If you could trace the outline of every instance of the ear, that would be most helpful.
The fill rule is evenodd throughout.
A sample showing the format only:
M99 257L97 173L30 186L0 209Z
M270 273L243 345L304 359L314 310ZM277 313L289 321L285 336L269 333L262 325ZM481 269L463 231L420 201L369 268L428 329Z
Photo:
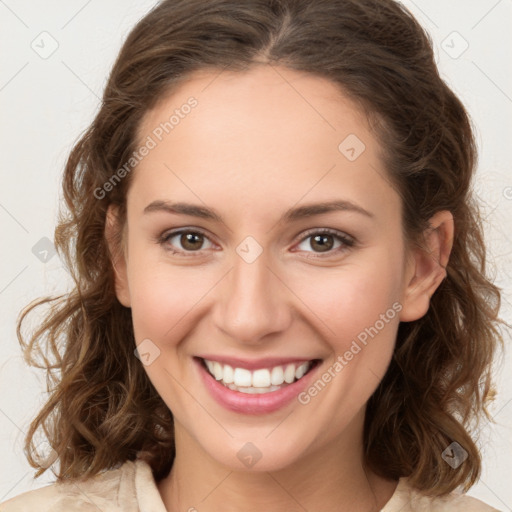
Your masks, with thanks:
M105 235L114 271L116 297L123 306L127 307L131 307L130 295L128 286L126 256L123 240L122 226L121 228L118 215L118 208L114 205L109 205L106 216L105 227Z
M414 248L409 256L409 264L406 274L405 289L402 301L402 308L400 316L400 320L405 322L417 320L425 315L429 309L430 299L447 274L446 269L453 244L454 222L452 214L448 211L439 211L429 221L430 227L424 232L425 248Z

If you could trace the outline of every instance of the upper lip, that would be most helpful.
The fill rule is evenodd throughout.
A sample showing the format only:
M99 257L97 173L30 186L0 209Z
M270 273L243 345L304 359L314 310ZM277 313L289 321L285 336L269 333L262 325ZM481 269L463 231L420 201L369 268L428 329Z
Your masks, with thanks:
M271 357L256 359L245 359L234 357L208 354L198 355L197 357L211 361L216 361L223 364L227 364L235 368L243 368L251 370L266 368L270 368L281 365L286 365L292 363L300 364L306 362L317 360L319 358L278 357Z

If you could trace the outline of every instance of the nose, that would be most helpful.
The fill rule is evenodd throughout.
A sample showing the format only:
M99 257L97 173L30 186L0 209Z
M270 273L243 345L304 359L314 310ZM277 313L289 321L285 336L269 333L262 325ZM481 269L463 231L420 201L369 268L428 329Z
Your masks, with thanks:
M220 284L214 312L214 321L218 329L235 341L242 343L256 345L264 343L272 334L276 335L289 327L292 316L290 301L293 295L284 282L284 277L270 267L265 251L251 264L235 254L233 267Z

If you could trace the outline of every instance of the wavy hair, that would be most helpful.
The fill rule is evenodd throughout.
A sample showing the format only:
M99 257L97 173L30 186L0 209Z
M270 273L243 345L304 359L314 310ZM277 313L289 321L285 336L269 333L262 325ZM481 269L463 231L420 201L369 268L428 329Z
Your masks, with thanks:
M430 217L440 210L450 210L455 222L454 243L445 279L433 295L428 313L420 319L399 325L394 355L386 374L368 403L364 428L365 463L381 476L392 479L408 476L413 487L433 495L444 495L459 486L469 489L481 474L481 457L475 439L475 424L482 416L491 419L487 407L493 395L492 362L502 337L499 327L500 291L488 277L481 215L471 189L477 156L472 124L462 103L440 77L434 59L431 39L407 9L391 0L163 0L141 19L129 34L112 69L97 116L72 149L63 174L63 203L55 233L55 245L73 278L72 290L60 296L40 298L21 311L16 330L27 364L47 370L48 399L31 424L25 439L25 453L38 478L48 468L34 448L36 433L41 427L59 461L58 481L91 476L140 456L150 464L156 481L169 474L175 455L172 413L161 399L134 353L135 343L130 311L116 299L112 259L105 236L106 211L110 204L118 206L122 225L126 222L126 194L134 173L130 173L107 193L97 194L136 150L138 126L146 113L197 70L245 71L256 65L278 65L329 79L367 115L382 149L382 159L390 180L402 198L403 234L409 242L420 244ZM468 459L454 471L442 458L442 451L455 440L469 453ZM21 328L27 314L42 304L48 307L41 324L25 340Z

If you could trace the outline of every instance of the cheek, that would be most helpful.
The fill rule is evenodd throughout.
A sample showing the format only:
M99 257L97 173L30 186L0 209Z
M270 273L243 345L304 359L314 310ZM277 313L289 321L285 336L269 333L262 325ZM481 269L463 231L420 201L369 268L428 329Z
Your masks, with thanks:
M168 265L161 262L145 263L141 261L139 265L134 258L133 265L129 274L131 304L136 342L148 337L161 345L172 343L173 339L179 340L179 333L188 322L188 318L192 313L194 308L213 285L209 283L205 273L194 272L192 268L176 268L171 271Z
M295 276L295 282L299 283L297 294L304 302L313 315L317 317L316 323L324 334L326 339L330 340L331 347L337 353L346 351L352 340L358 337L363 338L368 329L375 325L384 336L388 334L390 324L398 325L398 310L402 308L399 303L401 276L399 258L374 258L345 266L338 269L324 269L317 271L315 277Z
M178 349L180 342L188 336L195 327L198 304L214 283L209 284L204 275L183 267L170 269L166 263L155 261L151 263L133 258L132 262L133 266L129 274L132 317L136 344L150 355L144 367L148 377L157 391L172 412L190 409L193 405L179 383L190 380L189 365L184 364L187 354Z

